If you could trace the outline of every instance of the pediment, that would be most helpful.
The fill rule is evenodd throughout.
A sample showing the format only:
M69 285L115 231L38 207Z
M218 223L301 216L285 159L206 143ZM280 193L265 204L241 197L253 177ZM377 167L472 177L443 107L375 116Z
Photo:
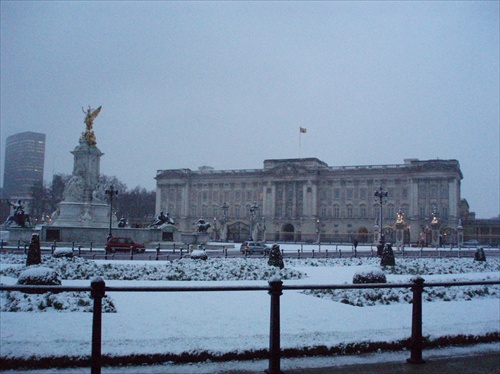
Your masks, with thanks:
M283 176L284 175L305 175L313 173L314 173L318 170L312 170L300 165L295 164L290 162L291 163L284 163L277 166L273 168L267 170L267 173L277 175Z

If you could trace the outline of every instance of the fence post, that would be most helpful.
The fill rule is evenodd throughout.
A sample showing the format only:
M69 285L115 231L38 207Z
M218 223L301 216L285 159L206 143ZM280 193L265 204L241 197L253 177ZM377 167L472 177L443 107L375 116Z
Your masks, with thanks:
M156 261L160 260L159 259L160 251L160 243L158 243L156 250Z
M91 365L91 374L101 374L101 351L102 329L102 299L105 295L105 282L101 277L97 277L91 280L91 295L94 300L92 334L92 342Z
M412 278L413 285L411 288L413 293L412 312L412 325L411 348L411 357L407 361L408 363L415 364L422 364L426 362L422 358L422 350L423 346L422 331L422 294L424 286L424 279L419 276L416 277Z
M90 243L89 250L91 253L93 249L93 245L92 241Z
M134 255L133 250L133 246L130 246L130 260L133 260Z
M273 278L269 282L270 289L268 293L271 295L270 316L270 328L269 363L269 367L265 372L269 374L281 374L282 372L280 368L280 317L280 297L282 294L282 288L283 282L278 278Z

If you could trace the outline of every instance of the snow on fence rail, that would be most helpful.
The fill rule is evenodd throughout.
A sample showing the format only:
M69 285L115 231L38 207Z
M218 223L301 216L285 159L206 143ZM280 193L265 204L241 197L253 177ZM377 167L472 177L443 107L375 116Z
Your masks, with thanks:
M407 361L412 364L420 364L425 362L422 358L423 341L422 328L422 295L424 287L440 287L486 285L500 284L500 280L447 282L438 282L426 283L422 277L418 276L413 278L411 283L386 284L344 284L322 285L286 285L278 278L271 279L268 286L196 286L154 287L148 286L136 287L126 287L106 286L104 280L99 277L93 279L90 286L37 286L15 285L0 285L0 291L49 292L57 293L71 291L90 292L94 301L92 331L91 374L100 374L102 365L101 361L102 333L102 300L107 292L202 292L225 291L267 291L271 297L270 304L270 333L269 356L269 369L265 371L270 374L282 373L280 359L281 355L280 340L280 297L285 290L340 289L364 289L387 288L410 288L413 294L412 301L412 329L410 341L411 349L411 354Z

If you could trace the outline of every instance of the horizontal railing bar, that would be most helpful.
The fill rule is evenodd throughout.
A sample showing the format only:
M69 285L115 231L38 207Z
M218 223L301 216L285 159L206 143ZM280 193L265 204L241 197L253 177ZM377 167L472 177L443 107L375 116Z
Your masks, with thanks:
M91 286L48 286L26 285L0 285L0 291L37 291L37 292L41 291L57 293L64 292L91 292Z
M163 287L151 286L142 286L138 287L130 286L105 286L105 292L194 292L241 291L269 291L270 287L266 285L260 286L216 286L212 287L182 286L167 286ZM283 290L340 289L365 289L388 288L411 288L414 283L368 283L364 284L345 284L323 285L282 285ZM0 291L42 291L58 293L75 291L78 292L90 292L92 288L85 286L39 286L17 285L0 285ZM447 287L462 286L489 285L500 284L500 280L484 280L482 281L435 282L424 283L423 287Z
M150 287L146 286L136 287L128 287L106 286L105 288L106 292L194 292L227 291L269 291L271 287L267 286L227 286L205 287L198 287L194 286L190 287L183 286L177 287L169 286L171 287L156 287L154 286Z

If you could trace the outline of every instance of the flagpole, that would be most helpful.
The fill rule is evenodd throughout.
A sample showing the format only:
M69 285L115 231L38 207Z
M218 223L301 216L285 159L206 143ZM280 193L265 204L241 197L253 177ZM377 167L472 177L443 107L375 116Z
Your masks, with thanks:
M301 135L302 133L299 128L299 160L301 157Z

